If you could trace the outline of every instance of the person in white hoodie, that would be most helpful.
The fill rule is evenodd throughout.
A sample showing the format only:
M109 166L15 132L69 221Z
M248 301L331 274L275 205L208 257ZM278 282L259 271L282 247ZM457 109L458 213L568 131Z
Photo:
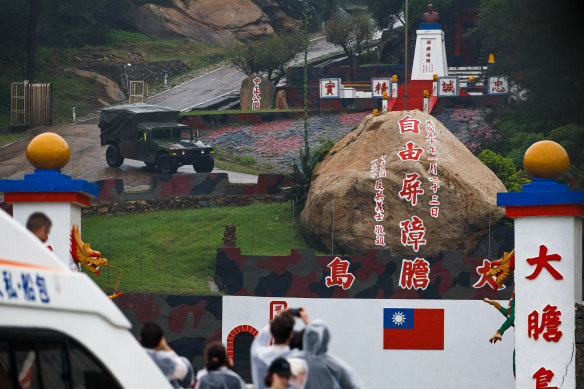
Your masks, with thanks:
M328 353L328 345L330 337L329 330L322 320L317 319L306 326L303 339L303 349L297 357L305 360L308 367L308 374L304 389L363 389L365 387L361 379L351 367L339 358Z

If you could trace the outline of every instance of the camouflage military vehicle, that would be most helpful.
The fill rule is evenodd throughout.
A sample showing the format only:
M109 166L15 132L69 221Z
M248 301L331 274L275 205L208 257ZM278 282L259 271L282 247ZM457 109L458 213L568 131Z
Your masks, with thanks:
M110 167L118 167L122 165L125 158L143 161L148 167L156 167L161 174L174 174L180 166L191 164L196 172L211 172L214 167L214 148L193 137L192 127L178 123L179 117L179 111L153 105L143 104L131 104L102 109L99 124L101 131L101 146L107 145L106 156L106 161Z

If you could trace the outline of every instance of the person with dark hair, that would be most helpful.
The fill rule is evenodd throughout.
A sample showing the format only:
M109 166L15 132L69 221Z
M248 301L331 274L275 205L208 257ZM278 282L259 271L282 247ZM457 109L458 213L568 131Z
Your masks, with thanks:
M44 213L40 212L35 212L29 216L25 227L41 240L41 242L46 243L48 239L52 225L51 221Z
M294 317L289 310L284 310L273 319L270 325L264 327L253 340L251 348L251 368L253 384L255 389L266 389L264 380L268 371L270 364L278 357L286 357L291 356L290 341L294 335L293 330L295 321ZM297 315L308 325L309 321L308 315L304 309L300 308ZM274 344L270 346L270 333L274 339Z
M246 389L246 384L238 374L231 370L231 365L224 346L221 342L212 342L204 349L205 369L201 370L197 376L197 383L195 389Z
M266 387L270 389L287 389L291 375L291 370L289 362L285 358L279 357L272 361L269 367L268 372L264 380Z
M145 350L158 366L174 388L178 389L183 388L191 388L194 382L195 373L191 363L185 358L178 355L169 347L163 334L162 328L154 322L145 323L141 331L140 341Z

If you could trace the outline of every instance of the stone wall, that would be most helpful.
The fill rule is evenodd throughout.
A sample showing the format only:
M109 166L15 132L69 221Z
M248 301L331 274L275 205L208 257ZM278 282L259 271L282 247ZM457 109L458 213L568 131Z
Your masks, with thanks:
M223 197L216 197L215 196L174 196L155 199L120 201L94 203L87 207L82 208L82 216L95 215L119 215L131 213L140 213L158 210L199 208L218 206L241 206L254 204L255 202L268 204L272 202L284 202L289 200L287 197L275 195L227 195Z
M164 70L169 72L169 77L185 72L187 69L187 65L184 61L178 60L171 61L149 62L141 62L126 64L101 64L97 63L87 64L80 64L77 66L79 69L92 71L105 76L117 83L122 91L128 96L129 81L143 81L147 82L162 81L164 78Z

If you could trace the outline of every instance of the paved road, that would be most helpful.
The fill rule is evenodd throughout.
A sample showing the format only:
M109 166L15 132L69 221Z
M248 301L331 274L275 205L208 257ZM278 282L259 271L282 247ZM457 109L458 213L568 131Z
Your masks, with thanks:
M127 188L139 189L150 186L151 175L156 174L154 169L147 168L141 161L125 160L121 168L110 168L105 161L105 147L100 146L99 129L97 125L97 118L83 123L49 127L40 127L35 129L35 133L50 131L60 134L69 144L71 151L71 159L61 172L77 179L83 179L91 182L112 178L122 178ZM231 65L196 78L176 87L166 91L149 99L149 103L162 105L182 111L222 95L238 90L242 80L247 76ZM34 169L26 160L25 151L28 141L24 140L0 149L0 179L22 179L25 174L33 173ZM313 41L309 50L309 58L316 58L337 50L337 48L327 43L324 37ZM256 183L258 176L231 172L227 172L231 183ZM179 169L178 173L193 174L192 166L185 166ZM214 173L226 172L219 169L213 169ZM304 58L300 58L296 61L301 62Z
M216 70L201 76L149 98L148 102L151 104L158 104L182 111L186 111L196 106L201 105L218 97L233 93L239 90L241 83L247 76L233 65L230 65ZM341 48L328 43L324 37L313 40L309 48L308 59L317 58L322 56L339 50ZM303 62L303 54L300 54L292 64L298 64Z

